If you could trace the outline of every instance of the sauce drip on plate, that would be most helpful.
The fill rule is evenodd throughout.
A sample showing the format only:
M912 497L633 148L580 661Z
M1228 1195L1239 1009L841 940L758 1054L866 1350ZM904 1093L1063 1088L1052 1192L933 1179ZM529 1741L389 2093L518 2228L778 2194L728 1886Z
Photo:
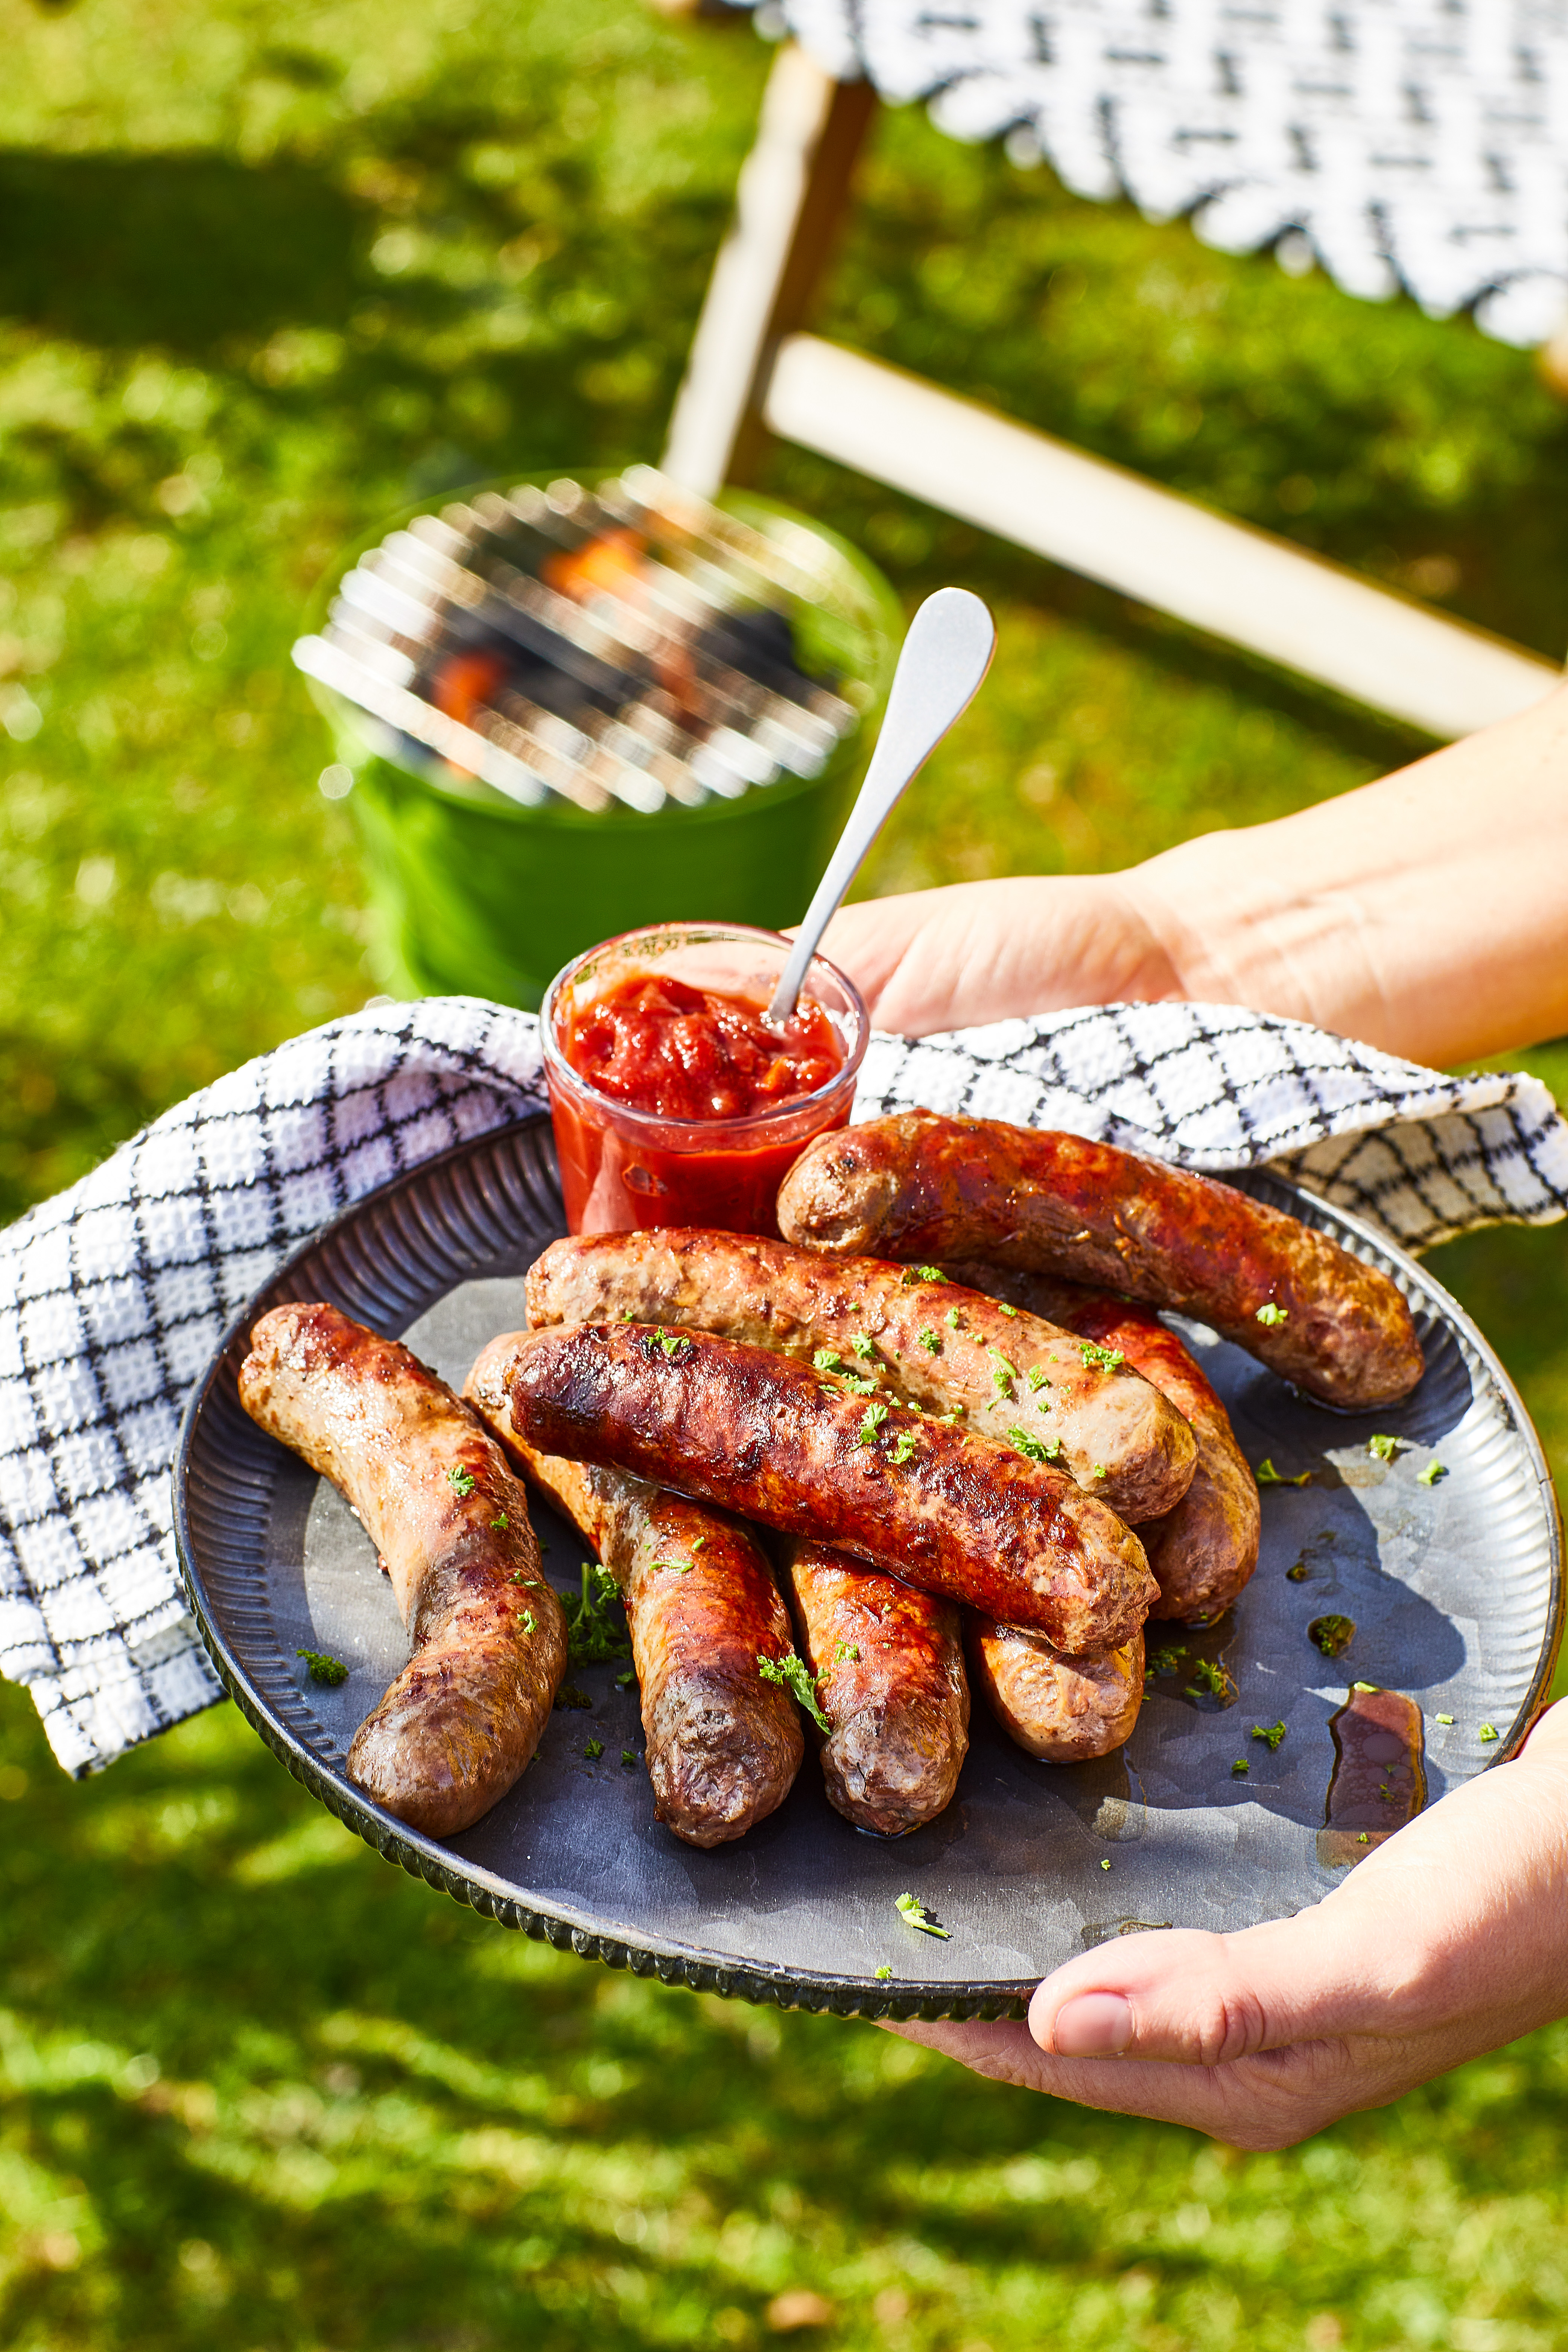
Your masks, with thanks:
M1336 1759L1326 1804L1326 1825L1318 1834L1318 1859L1327 1867L1343 1867L1358 1861L1422 1811L1426 1801L1423 1720L1420 1708L1408 1696L1357 1683L1331 1720Z

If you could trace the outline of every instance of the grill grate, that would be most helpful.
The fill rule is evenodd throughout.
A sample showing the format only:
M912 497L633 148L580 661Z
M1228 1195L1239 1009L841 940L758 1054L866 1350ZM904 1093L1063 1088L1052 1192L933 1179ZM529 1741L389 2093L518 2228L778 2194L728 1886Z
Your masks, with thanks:
M768 536L640 466L590 488L572 480L478 496L393 531L342 580L322 630L294 646L295 666L374 720L390 756L418 770L443 764L531 807L563 800L593 814L618 805L647 814L764 789L784 776L815 777L860 715L837 678L810 675L796 659L793 622L826 595L817 541L805 530Z

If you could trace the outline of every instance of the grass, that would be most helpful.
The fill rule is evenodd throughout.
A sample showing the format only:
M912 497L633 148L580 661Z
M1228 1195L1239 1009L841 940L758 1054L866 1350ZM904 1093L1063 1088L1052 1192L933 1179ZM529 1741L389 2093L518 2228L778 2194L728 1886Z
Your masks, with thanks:
M1531 2352L1568 2335L1563 2189L1568 2032L1560 2028L1282 2158L1232 2158L1170 2128L1103 2119L990 2088L864 2028L754 2011L642 1985L506 1937L386 1869L309 1801L224 1708L75 1788L54 1770L24 1694L0 1700L0 2339L35 2352L232 2344L245 2352L762 2343L773 2296L810 2289L835 2315L803 2341L926 2352L1020 2352L1047 2340L1160 2352L1271 2345ZM317 7L104 0L74 11L11 5L0 124L0 1217L71 1180L140 1121L243 1056L364 999L384 978L345 813L314 790L328 748L284 657L304 600L337 545L404 500L468 478L655 454L768 60L744 33L673 29L626 0L565 0L510 14L369 0ZM937 136L912 110L885 118L823 316L830 331L1556 655L1568 638L1568 425L1520 355L1397 303L1379 310L1060 191ZM879 557L906 598L960 577L996 605L1003 647L988 689L889 830L867 887L1125 864L1194 832L1282 813L1353 786L1421 747L1395 730L799 452L775 451L763 487L828 516ZM1561 1229L1477 1234L1434 1259L1500 1348L1560 1466L1568 1465L1568 1259ZM1568 1050L1524 1056L1568 1098Z
M1110 2119L990 2087L865 2026L756 2011L640 1983L508 1937L384 1866L289 1782L228 1708L199 1719L82 1788L60 1779L15 1692L0 1710L11 1834L0 1843L0 2334L9 2346L202 2352L214 2342L284 2352L537 2344L590 2352L768 2342L771 2300L804 2289L833 2305L832 2323L802 2339L854 2352L1020 2352L1067 2340L1098 2352L1455 2346L1458 2352L1545 2352L1568 2327L1563 2146L1568 2117L1568 2025L1283 2156L1238 2158L1169 2127Z

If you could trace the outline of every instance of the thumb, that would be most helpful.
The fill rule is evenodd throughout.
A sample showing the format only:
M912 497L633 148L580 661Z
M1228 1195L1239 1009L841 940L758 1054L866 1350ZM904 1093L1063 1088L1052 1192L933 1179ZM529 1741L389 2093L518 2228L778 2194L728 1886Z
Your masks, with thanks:
M1353 1954L1321 1906L1298 1916L1226 1935L1184 1930L1158 1931L1121 1939L1061 1967L1037 1988L1028 2010L1029 2032L1043 2050L1063 2058L1131 2058L1211 2068L1295 2042L1363 2029L1373 2002Z

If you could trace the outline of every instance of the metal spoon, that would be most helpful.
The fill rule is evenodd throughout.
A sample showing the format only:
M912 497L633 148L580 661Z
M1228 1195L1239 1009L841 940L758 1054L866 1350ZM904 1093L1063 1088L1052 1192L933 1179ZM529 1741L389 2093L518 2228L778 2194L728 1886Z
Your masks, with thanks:
M931 752L967 708L984 678L994 650L995 628L986 605L973 593L948 586L929 596L913 616L900 656L875 751L849 817L807 911L764 1017L767 1025L780 1028L792 1018L811 959L884 822Z

